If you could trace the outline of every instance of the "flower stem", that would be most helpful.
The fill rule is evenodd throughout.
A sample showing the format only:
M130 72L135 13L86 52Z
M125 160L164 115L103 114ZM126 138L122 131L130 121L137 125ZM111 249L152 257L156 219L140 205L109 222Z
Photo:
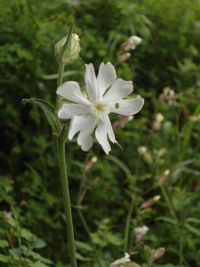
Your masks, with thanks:
M131 221L131 219L133 211L134 204L134 200L132 199L129 210L126 221L125 231L124 246L124 252L125 254L128 250L129 240L129 236Z
M62 137L57 140L57 141L59 160L60 173L62 189L64 206L66 219L67 227L67 231L69 250L71 265L71 267L77 267L76 257L75 242L74 238L73 225L71 207L70 197L69 190L68 180L66 166L65 147L65 141Z
M64 72L65 64L61 62L59 65L58 73L57 86L58 87L62 84L63 80L63 76Z
M66 165L65 144L65 139L61 134L57 139L57 143L59 162L60 174L62 190L63 198L65 213L67 228L67 234L68 242L71 267L77 267L76 257L76 253L74 236L73 225L71 207L71 203L70 198L68 181ZM58 74L57 87L58 87L62 84L63 80L63 76L65 65L61 61L59 65ZM59 97L57 97L57 108L59 108Z

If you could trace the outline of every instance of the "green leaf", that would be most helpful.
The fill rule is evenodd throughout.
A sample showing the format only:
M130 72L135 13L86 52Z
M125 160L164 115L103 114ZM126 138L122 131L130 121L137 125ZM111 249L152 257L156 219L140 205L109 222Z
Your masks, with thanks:
M0 248L10 247L9 246L8 241L6 240L0 240Z
M196 228L187 223L184 225L186 229L195 235L199 237L200 237L200 231Z
M2 254L0 254L0 262L8 263L10 261L10 257Z
M51 104L46 101L42 99L36 98L32 98L28 99L22 99L22 103L25 104L30 103L36 105L40 108L41 108L45 115L52 129L53 133L56 133L58 128L58 120L56 114L55 108Z

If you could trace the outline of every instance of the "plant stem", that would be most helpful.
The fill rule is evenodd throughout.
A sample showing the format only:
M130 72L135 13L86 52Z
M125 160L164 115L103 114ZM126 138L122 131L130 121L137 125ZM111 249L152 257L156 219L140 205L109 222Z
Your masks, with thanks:
M65 213L67 228L67 234L69 249L69 253L70 257L71 267L77 267L76 257L76 253L74 236L73 225L71 207L71 203L70 198L68 181L66 165L65 146L65 139L62 135L62 132L59 137L57 139L57 144L59 161L59 165L61 182L63 198ZM58 74L57 87L58 87L62 84L63 80L63 76L65 65L64 63L60 62L59 65ZM59 108L59 97L57 97L57 108Z
M131 221L131 219L133 211L134 204L134 200L132 199L129 210L127 217L125 229L125 233L124 244L124 253L126 253L128 249L129 239L129 233Z
M173 217L178 225L178 219L175 212L170 199L166 190L164 186L160 186L162 194L164 198L169 209L170 213L172 217L172 219Z
M76 257L75 242L74 238L73 225L71 207L70 197L69 190L68 180L66 166L65 147L65 139L64 141L62 137L61 138L57 140L58 151L59 159L60 174L61 180L62 189L65 214L67 226L67 233L69 248L70 259L71 263L71 267L77 267Z
M58 73L57 86L58 87L62 84L63 80L63 76L64 72L65 64L61 62L59 65Z

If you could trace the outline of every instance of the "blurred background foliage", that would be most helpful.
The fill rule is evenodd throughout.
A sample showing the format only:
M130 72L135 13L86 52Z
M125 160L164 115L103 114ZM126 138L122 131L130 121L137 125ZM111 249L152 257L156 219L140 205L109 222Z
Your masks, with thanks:
M132 259L142 265L155 248L162 247L166 248L166 254L153 265L166 267L181 266L199 267L200 258L200 189L199 185L200 167L200 145L199 141L200 119L200 64L200 0L118 0L86 0L78 1L0 0L0 67L1 71L0 84L0 172L0 266L43 267L48 266L65 267L69 261L66 244L65 226L56 152L56 145L43 115L36 107L21 105L21 98L34 96L55 102L56 80L51 75L57 73L57 64L54 54L54 45L67 31L71 23L75 23L75 32L81 37L81 60L67 67L65 79L76 80L83 84L84 63L94 62L96 69L101 61L110 61L116 65L118 76L134 81L135 92L145 97L145 106L135 119L127 124L124 119L114 118L117 139L123 148L114 145L110 156L105 156L99 145L95 145L90 153L81 152L74 141L67 146L71 193L79 266L106 267L114 260L123 256L125 226L130 220L129 244L127 250L131 255ZM136 34L143 39L142 44L133 51L129 59L119 64L117 60L120 45L130 36ZM135 229L147 224L149 230L138 242ZM93 156L98 158L96 163L90 164ZM88 168L88 164L94 165Z

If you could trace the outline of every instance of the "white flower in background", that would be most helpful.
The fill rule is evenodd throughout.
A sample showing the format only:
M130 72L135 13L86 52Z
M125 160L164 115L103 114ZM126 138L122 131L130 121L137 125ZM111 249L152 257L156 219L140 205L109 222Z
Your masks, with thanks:
M142 233L140 234L145 235L149 230L149 228L145 225L141 227L136 227L135 230L135 234Z
M132 49L134 50L136 47L137 46L140 44L141 44L142 40L140 37L136 36L131 36L129 39L130 44L132 45L131 48Z
M110 63L105 64L101 63L97 77L96 77L93 64L86 65L85 80L86 85L87 97L84 96L81 91L78 83L74 81L69 81L62 84L57 90L57 94L74 103L64 103L58 111L58 117L61 119L71 119L70 127L68 135L68 139L70 140L79 132L77 141L78 143L84 151L88 151L92 147L93 143L92 135L95 130L95 136L97 140L107 155L111 149L108 139L108 137L111 142L116 143L115 137L110 120L108 115L111 113L116 113L121 115L130 116L139 112L143 106L144 102L143 98L139 96L133 98L125 99L123 98L133 93L133 85L131 81L126 81L116 77L115 67Z
M111 267L115 267L124 266L125 263L130 262L130 257L128 253L127 254L126 252L124 257L117 260L113 262L110 266Z
M117 260L112 263L111 263L109 267L141 267L138 264L130 260L130 257L128 253L125 253L125 256L122 258Z
M126 42L122 44L122 48L126 51L132 50L136 49L136 48L140 43L141 45L142 40L141 38L135 35L134 36L130 36Z
M136 242L140 242L141 241L143 236L149 231L149 228L145 225L141 227L137 227L133 230L135 231Z

